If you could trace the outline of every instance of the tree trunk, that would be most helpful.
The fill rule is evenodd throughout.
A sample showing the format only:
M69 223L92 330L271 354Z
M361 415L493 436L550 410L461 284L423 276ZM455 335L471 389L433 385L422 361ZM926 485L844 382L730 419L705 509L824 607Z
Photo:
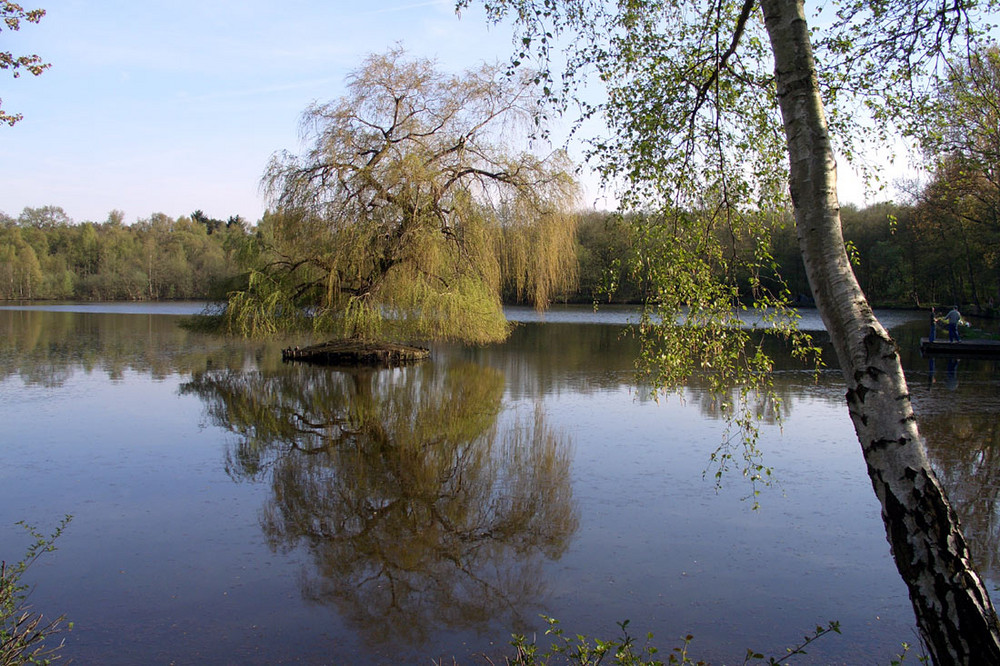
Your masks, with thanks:
M847 384L847 402L874 489L881 504L888 539L897 567L909 590L917 621L935 664L1000 664L1000 626L984 585L973 567L956 515L934 473L922 445L895 343L876 319L855 278L844 247L836 188L836 166L825 118L802 2L798 0L761 0L774 58L779 103L788 143L790 163L790 186L800 247L817 307L829 332Z

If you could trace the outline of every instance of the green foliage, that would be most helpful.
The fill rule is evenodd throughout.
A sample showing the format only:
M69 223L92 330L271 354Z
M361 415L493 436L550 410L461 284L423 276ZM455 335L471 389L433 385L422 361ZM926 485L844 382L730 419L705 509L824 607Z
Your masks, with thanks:
M647 635L647 642L640 646L627 631L629 621L620 622L621 637L615 639L605 640L598 638L589 638L582 635L566 636L557 619L543 616L548 625L545 635L553 637L553 642L549 648L543 650L534 642L521 635L515 635L512 643L516 654L506 662L511 666L546 666L552 664L575 664L581 666L595 666L605 662L621 666L661 666L664 662L657 659L658 649L649 643L653 635ZM692 637L688 636L682 648L675 649L668 657L668 664L685 664L694 663L687 657L687 647Z
M757 493L756 483L767 483L771 473L762 463L757 444L757 424L764 415L760 407L769 406L780 416L780 400L774 395L771 370L773 362L752 330L759 327L788 340L796 357L816 365L819 356L808 335L795 327L798 316L790 307L790 292L781 279L759 219L746 220L745 232L737 235L733 226L725 229L729 244L721 243L713 232L712 212L674 211L658 215L633 215L631 222L638 238L632 261L633 276L647 286L642 317L636 331L643 345L638 366L644 385L680 393L693 378L698 378L718 402L720 411L728 416L729 427L712 459L717 482L733 466L750 481L754 497ZM765 279L763 267L768 269L770 277Z
M229 299L231 329L246 334L298 327L306 323L330 335L371 339L459 339L477 343L501 340L510 332L502 313L500 294L505 290L542 308L576 281L574 204L577 190L566 155L559 151L543 157L512 147L524 138L534 100L530 78L504 79L496 67L483 66L454 77L438 71L430 60L408 59L399 49L371 57L349 77L347 96L308 108L303 117L303 130L310 147L303 155L280 154L269 165L263 181L275 209L262 221L255 251L240 255L253 281Z
M272 548L308 551L315 564L300 578L305 597L331 604L370 641L403 640L417 644L441 627L484 627L499 614L518 622L519 609L533 605L542 589L541 560L563 555L579 523L570 475L572 452L569 440L546 423L543 409L509 418L504 413L505 377L498 369L474 363L416 364L393 370L354 369L346 371L299 365L252 373L215 367L198 373L180 390L202 397L211 420L234 434L225 469L235 479L268 479L273 490L260 512L261 526Z
M933 169L933 177L917 198L917 207L921 228L927 237L938 246L939 259L934 268L941 273L942 290L947 296L947 300L974 303L983 308L1000 297L1000 254L996 251L1000 238L1000 132L998 128L998 105L1000 101L1000 49L992 43L962 57L954 57L946 62L948 77L937 85L919 138L926 157Z
M45 553L55 550L54 543L72 519L67 514L49 537L41 534L35 527L23 522L16 523L25 529L34 540L21 560L9 566L5 561L0 563L0 666L16 666L22 664L47 664L59 659L63 643L53 646L45 641L61 631L66 616L60 616L50 621L34 611L28 603L29 585L22 580L29 567ZM67 627L72 630L72 622Z
M229 332L238 333L251 337L267 337L279 332L301 327L304 315L296 303L289 298L278 282L268 275L257 271L250 271L247 288L231 293L228 306L224 312L226 328Z
M901 666L905 663L910 651L911 647L909 644L904 642L902 645L903 652L899 654L893 659L890 662L890 666ZM916 657L919 664L926 664L932 663L928 654L921 654Z
M60 207L47 206L39 208L25 208L16 220L0 213L0 300L55 299L93 300L142 300L210 298L222 297L237 271L234 255L247 233L242 223L229 225L209 235L205 227L187 218L172 219L162 214L155 214L130 226L122 225L118 211L112 211L106 222L75 224Z
M249 287L251 272L246 267L261 265L277 222L270 213L253 234L233 215L231 224L218 219L198 222L199 210L189 218L172 219L158 214L127 227L113 213L105 223L74 223L57 205L26 209L15 219L0 214L0 299L138 300L172 298L224 298L227 292L248 290L247 299L266 300L266 293ZM942 208L941 192L958 190L947 169L938 171L939 181L927 185L916 205L877 204L861 209L846 205L842 210L845 239L854 249L854 270L864 291L875 305L908 306L952 302L978 304L984 312L996 307L1000 272L994 232L969 219L955 216ZM552 289L550 298L578 302L607 301L641 303L648 294L651 272L642 270L637 216L593 211L581 215L574 241L575 271L580 277L576 291L564 285ZM740 238L730 245L738 260L733 269L737 302L751 304L756 289L787 300L810 292L789 215L758 216L766 232ZM472 303L491 303L481 311L498 315L492 294L467 294L472 285L465 284L446 294L424 289L430 299L424 303L424 324L415 317L413 331L432 325L435 308L453 307L455 316L469 311ZM470 316L461 324L475 340L489 337L474 330L503 330L504 321ZM331 330L348 325L335 311L326 311L319 323L304 319L293 324ZM501 294L504 303L530 302L527 285L520 293L513 279L504 283ZM209 330L226 329L225 317L214 320L197 322ZM712 264L713 280L721 278L722 265ZM375 326L356 319L352 322L363 329ZM267 276L274 281L282 276L272 270ZM403 335L405 331L386 331L384 335ZM527 232L517 240L539 237ZM256 335L268 335L266 325Z
M679 664L707 664L703 661L696 661L688 654L694 636L686 635L681 645L672 649L663 659L659 658L659 649L651 644L653 634L647 634L645 642L640 645L628 631L629 620L619 623L620 637L607 640L580 635L567 636L556 619L542 616L548 625L545 635L553 637L553 641L547 649L541 649L535 641L529 641L524 635L515 635L512 644L515 650L514 656L506 660L507 666L552 666L556 664L564 664L572 666L597 666L605 663L617 666L659 666ZM839 622L831 621L825 626L818 626L797 645L787 649L785 654L780 657L769 657L753 650L747 650L743 664L762 662L770 666L790 663L793 657L806 655L808 647L817 640L831 633L841 634Z
M588 156L606 182L617 189L630 246L624 261L630 285L640 285L644 314L636 331L643 344L640 373L647 385L675 392L692 376L705 375L746 448L735 459L729 450L729 434L716 458L723 470L731 460L743 459L742 471L754 481L766 477L756 449L755 404L770 392L770 358L750 343L743 319L749 319L786 337L802 357L811 354L811 340L794 329L795 315L788 306L791 294L771 250L770 232L786 211L785 148L777 106L769 47L763 24L750 18L754 5L733 1L681 3L659 0L608 5L600 2L554 3L523 0L484 0L491 19L513 18L522 46L514 61L536 58L551 103L564 111L572 103L582 107L582 119L602 120L607 130L591 141ZM596 75L607 95L597 103L577 90ZM550 71L555 43L566 48L559 76ZM625 283L611 272L608 286Z
M5 28L10 31L16 31L20 29L22 21L30 23L38 23L47 13L42 9L32 9L26 10L20 5L10 0L0 0L0 33ZM39 55L26 55L16 56L8 51L0 51L0 70L9 70L16 79L25 71L37 76L50 67L49 63L44 63ZM23 118L21 114L9 114L0 107L0 123L5 123L12 126Z
M579 290L574 299L590 303L602 300L638 303L642 301L643 292L642 287L629 269L630 259L634 251L635 239L628 222L619 215L605 212L591 212L582 215L577 236L579 272Z
M822 637L831 633L841 634L839 622L835 621L829 621L826 626L817 625L811 634L806 635L798 645L786 649L786 653L780 657L766 656L758 652L748 649L744 664L752 663L758 661L764 661L769 666L776 666L789 663L793 657L802 656L808 654L806 648Z
M248 289L250 274L245 268L261 261L276 216L267 215L261 228L250 234L242 222L196 222L197 210L190 220L156 215L126 227L111 214L105 223L75 223L57 206L25 209L16 219L0 214L0 299L138 300L172 298L224 298L227 292ZM854 248L853 267L863 289L873 304L910 307L958 301L971 313L990 311L990 300L997 306L1000 277L994 232L971 219L950 213L943 193L959 191L948 169L941 169L936 180L920 191L916 205L876 204L860 209L849 205L841 209L845 239ZM640 248L636 217L593 211L581 215L574 241L578 289L554 288L552 298L577 302L607 301L641 303L650 289L636 256ZM738 302L750 304L756 289L790 300L810 292L789 215L760 216L766 232L740 238L732 246L739 260L733 268ZM442 294L437 308L452 302L459 315L476 297L462 299L463 285L452 294ZM530 302L525 289L520 296L512 280L502 288L504 303ZM505 323L469 317L463 326L472 332L478 321L484 330L499 330ZM341 324L332 311L316 326L330 330ZM215 330L227 327L224 317L213 322L202 320L199 324ZM722 268L715 265L711 274L718 280ZM427 302L426 317L432 316L433 307ZM314 323L303 319L295 325L310 326ZM247 297L265 298L258 292Z

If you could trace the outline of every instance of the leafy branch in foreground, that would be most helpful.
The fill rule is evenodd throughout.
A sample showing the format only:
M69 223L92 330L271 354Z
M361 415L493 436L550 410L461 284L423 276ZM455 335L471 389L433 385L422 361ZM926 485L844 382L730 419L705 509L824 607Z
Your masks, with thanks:
M640 645L628 631L629 620L618 623L621 633L619 638L607 640L591 638L578 634L573 637L566 636L557 619L542 615L549 626L545 634L554 637L554 642L546 649L541 649L535 640L529 640L523 635L514 635L511 643L515 650L515 655L504 659L505 666L552 666L556 664L583 666L596 666L607 663L617 666L658 666L682 664L706 665L705 661L691 659L688 650L694 636L686 635L681 646L673 648L664 661L658 658L659 649L651 644L652 634L648 632L645 642ZM832 633L841 634L839 623L831 620L825 627L819 625L796 646L786 649L786 654L779 658L766 656L753 650L748 650L743 663L748 664L760 662L772 666L787 664L791 658L807 654L806 648L823 636ZM487 663L497 666L491 659L486 658ZM443 666L443 662L437 662L439 666Z
M45 9L34 9L26 10L20 5L10 0L3 0L0 4L0 32L5 28L9 31L16 31L20 29L21 21L37 24L45 15ZM10 70L14 78L19 78L22 69L27 71L36 77L51 66L47 63L44 63L39 55L24 55L16 56L10 52L0 51L0 70ZM22 119L22 115L18 113L10 114L0 109L0 124L5 123L12 126Z
M46 640L61 631L66 616L62 615L47 622L43 615L34 611L28 601L30 586L22 581L22 577L30 566L43 554L55 550L54 542L61 534L73 517L66 515L48 538L33 526L23 521L16 523L25 529L34 540L20 561L10 566L4 561L0 561L0 666L11 666L23 664L48 664L61 658L60 654L64 641L55 646L46 645ZM72 623L68 623L67 628L72 630Z

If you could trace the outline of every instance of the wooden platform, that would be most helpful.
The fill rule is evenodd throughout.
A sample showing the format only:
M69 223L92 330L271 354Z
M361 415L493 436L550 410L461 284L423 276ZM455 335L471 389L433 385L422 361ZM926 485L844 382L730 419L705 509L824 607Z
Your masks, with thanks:
M419 361L428 358L430 353L427 348L389 343L376 343L353 340L336 340L300 348L293 347L282 349L282 360L288 362L303 362L316 364L342 366L366 366L391 367Z
M948 342L946 335L944 340L939 338L932 342L927 338L921 338L920 345L921 353L925 355L952 356L976 356L984 358L1000 358L1000 341L996 340L964 339L960 342Z

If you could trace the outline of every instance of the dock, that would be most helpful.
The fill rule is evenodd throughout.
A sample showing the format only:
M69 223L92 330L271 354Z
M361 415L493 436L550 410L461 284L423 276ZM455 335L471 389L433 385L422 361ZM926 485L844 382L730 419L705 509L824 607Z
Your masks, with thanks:
M286 362L302 362L325 365L353 367L358 366L393 367L419 361L429 357L430 352L428 348L390 343L378 343L355 340L334 340L305 347L290 347L282 350L282 360Z
M920 352L925 355L974 357L989 358L1000 358L1000 340L964 339L960 342L949 342L945 340L937 339L932 342L927 338L920 338Z

